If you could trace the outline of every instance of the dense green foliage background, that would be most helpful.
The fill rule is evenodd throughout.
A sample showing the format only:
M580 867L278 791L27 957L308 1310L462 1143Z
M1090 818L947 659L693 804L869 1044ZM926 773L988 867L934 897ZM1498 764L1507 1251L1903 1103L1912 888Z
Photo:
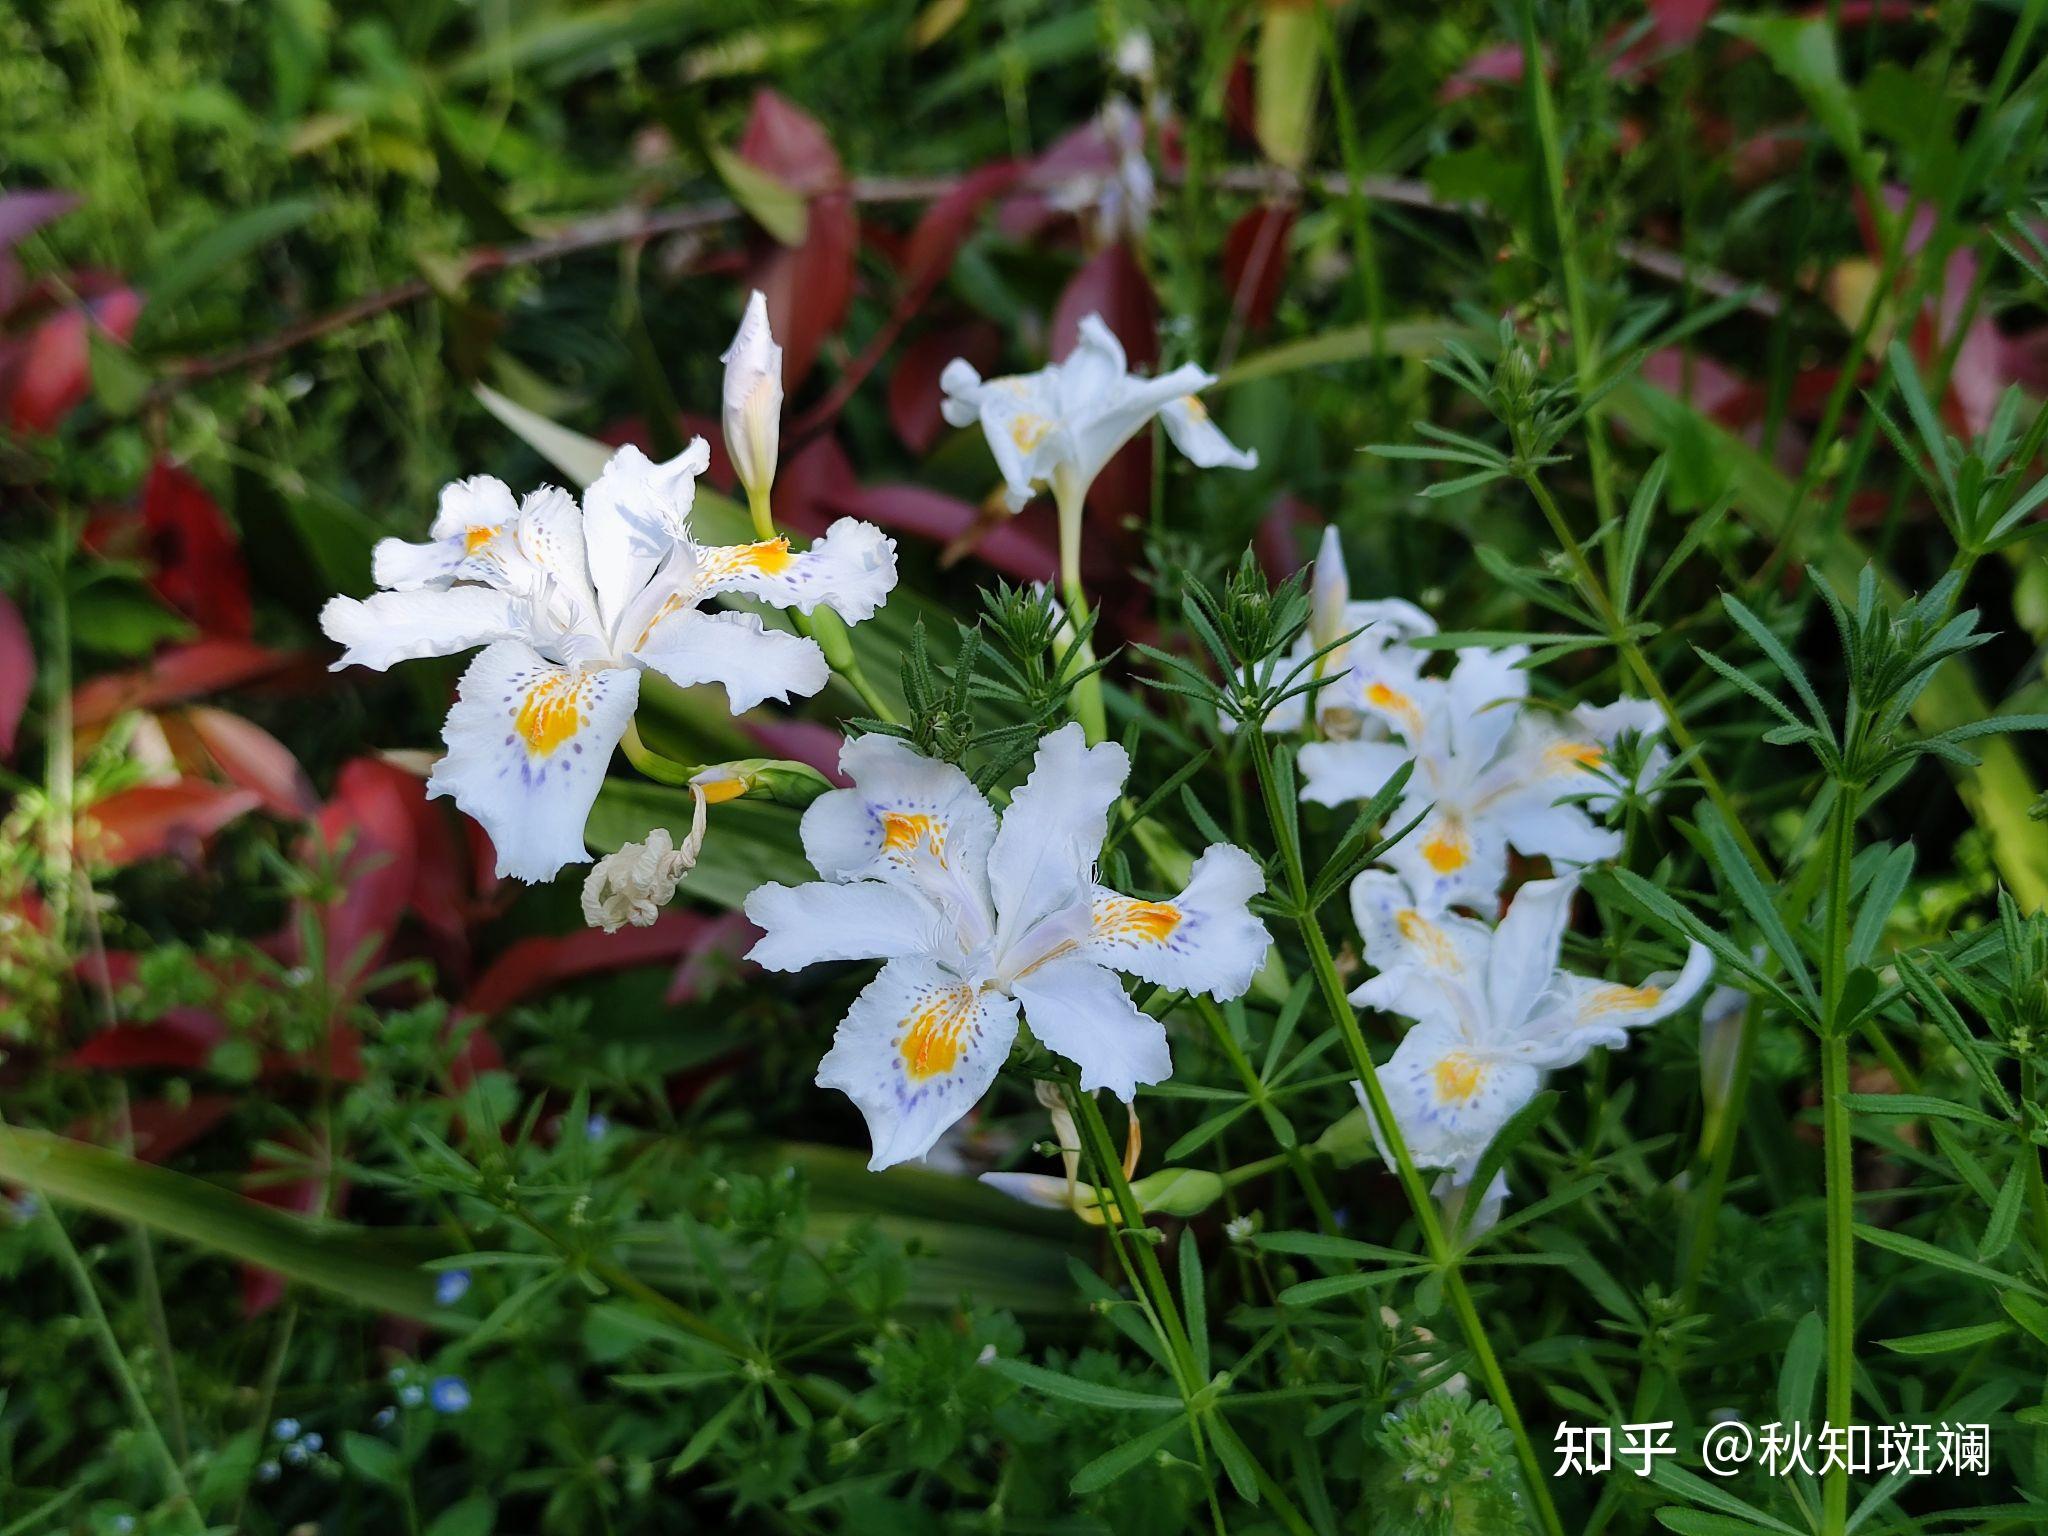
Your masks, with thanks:
M519 488L572 474L576 434L668 451L717 421L718 363L749 285L799 253L796 292L848 294L800 329L776 512L794 527L850 511L893 527L905 580L863 643L890 690L917 619L943 673L986 585L1050 575L1045 508L991 533L986 449L934 421L936 366L963 350L990 370L1036 367L1098 306L1140 359L1213 366L1217 419L1262 460L1251 475L1203 476L1144 445L1090 514L1100 639L1201 656L1182 606L1254 550L1277 580L1338 526L1358 596L1407 596L1467 639L1531 638L1543 698L1607 700L1658 678L1695 739L1658 800L1630 799L1623 872L1593 879L1571 963L1632 978L1673 960L1688 922L1717 936L1750 1029L1731 1093L1692 1011L1575 1074L1511 1153L1512 1218L1468 1261L1474 1290L1539 1451L1557 1424L1673 1419L1693 1476L1560 1478L1549 1488L1572 1532L1837 1530L1811 1477L1700 1483L1692 1448L1715 1412L1820 1422L1826 1270L1820 1036L1851 1041L1857 1419L1991 1422L1993 1473L1858 1484L1849 1526L1864 1532L2039 1529L2047 1484L2048 1241L2037 1074L2048 1048L2048 850L2035 737L1904 745L2047 703L2048 572L2028 538L2044 421L2043 65L2035 0L1724 11L1671 4L802 3L44 0L0 7L0 191L65 190L76 206L1 243L0 496L1 667L10 667L0 892L0 1531L642 1531L720 1519L785 1531L1505 1532L1530 1518L1512 1444L1486 1394L1439 1390L1473 1361L1358 1117L1337 1033L1305 987L1171 1020L1176 1079L1142 1097L1146 1173L1199 1172L1155 1213L1158 1251L1214 1392L1184 1403L1101 1227L993 1194L962 1172L1055 1167L1028 1080L1006 1078L945 1167L868 1175L857 1115L810 1079L862 972L746 973L731 911L761 879L803 877L793 811L731 806L664 924L609 941L581 928L574 885L500 886L460 820L375 754L433 749L457 662L327 678L320 604L367 588L375 537L420 534L444 481L487 471ZM1158 814L1193 846L1205 821L1273 852L1244 748L1128 648L1110 667L1112 725L1135 743L1141 799L1209 752ZM1054 148L1117 91L1147 105L1157 208L1130 241L1018 201L1064 175ZM708 702L666 690L643 727L678 759L825 754L854 702L829 692L765 746ZM688 819L688 800L619 768L591 829L599 847ZM1882 665L1938 649L1959 609L1993 638L1905 683ZM1430 442L1423 426L1476 438L1505 468L1362 450ZM1774 730L1808 678L1843 757ZM1825 616L1870 572L1859 649ZM1359 957L1340 898L1320 915L1350 980ZM1351 817L1304 809L1315 868ZM1835 817L1849 744L1868 752L1853 815ZM1149 81L1114 68L1132 33L1151 41ZM1273 914L1290 976L1301 934Z

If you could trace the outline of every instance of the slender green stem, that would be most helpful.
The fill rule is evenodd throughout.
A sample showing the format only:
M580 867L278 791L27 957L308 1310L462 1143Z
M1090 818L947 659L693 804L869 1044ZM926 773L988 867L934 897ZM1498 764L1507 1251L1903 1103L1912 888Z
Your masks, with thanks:
M701 767L679 763L647 746L639 734L636 721L629 721L620 744L628 759L644 776L657 782L675 787L687 787L695 775L702 771Z
M1405 1137L1389 1103L1318 919L1309 904L1307 876L1298 847L1288 832L1291 821L1280 804L1270 750L1261 733L1252 732L1250 750L1274 836L1281 853L1290 898L1326 1010L1338 1028L1368 1103L1369 1111L1418 1224L1429 1259L1443 1279L1445 1291L1482 1380L1512 1436L1539 1526L1549 1536L1564 1536L1564 1529L1549 1492L1547 1475L1533 1445L1444 1229L1434 1200L1406 1144Z
M1231 1033L1228 1022L1216 1004L1200 994L1191 994L1191 1000L1243 1084L1248 1097L1263 1113L1271 1101L1269 1090ZM1333 1211L1302 1148L1297 1142L1283 1147L1280 1157L1293 1173L1317 1220L1320 1230L1334 1235L1338 1230Z
M1141 1204L1132 1190L1093 1092L1084 1091L1070 1078L1060 1084L1084 1143L1084 1150L1095 1168L1098 1197L1106 1190L1116 1209L1116 1221L1104 1216L1110 1239L1164 1346L1203 1474L1212 1521L1220 1536L1227 1529L1211 1476L1196 1396L1203 1388L1188 1330L1154 1249Z
M1519 0L1525 77L1534 132L1532 148L1544 186L1568 318L1576 382L1582 396L1591 394L1597 382L1600 359L1578 256L1576 235L1564 193L1564 166L1560 132L1536 16L1536 0ZM1606 527L1615 519L1613 479L1604 427L1597 406L1586 413L1588 459L1599 526ZM1610 583L1617 579L1620 542L1610 538L1604 546Z
M1090 610L1081 576L1080 553L1087 487L1065 468L1055 472L1053 489L1058 510L1061 588L1066 607L1066 649L1077 655L1082 668L1092 668L1096 659L1089 639L1084 631ZM1075 718L1082 724L1089 744L1100 743L1108 735L1099 673L1091 671L1074 688L1071 702Z
M195 1505L179 1465L150 1410L98 1296L92 1277L70 1236L47 1197L36 1189L44 1222L77 1291L83 1313L130 1412L160 1464L170 1498L194 1529L203 1532L206 1526Z
M2039 1266L2048 1272L2048 1182L2044 1182L2040 1149L2027 1137L2025 1122L2020 1127L2020 1156L2023 1160L2029 1206L2034 1224ZM2022 1105L2037 1102L2038 1076L2031 1062L2022 1062Z
M1827 1267L1827 1365L1826 1406L1828 1423L1845 1431L1851 1422L1854 1364L1854 1193L1852 1136L1847 1096L1849 1090L1848 1035L1838 1017L1847 973L1851 866L1860 797L1858 786L1841 781L1830 819L1827 843L1828 886L1825 895L1825 937L1822 955L1822 1059ZM1824 1481L1822 1536L1841 1536L1846 1529L1848 1490L1846 1466L1837 1458Z

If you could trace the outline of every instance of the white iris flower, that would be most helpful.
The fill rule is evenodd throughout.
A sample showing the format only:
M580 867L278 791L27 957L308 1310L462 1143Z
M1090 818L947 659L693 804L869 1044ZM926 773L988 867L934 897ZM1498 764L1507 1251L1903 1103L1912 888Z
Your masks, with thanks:
M1616 802L1620 788L1609 767L1609 752L1623 731L1650 737L1662 727L1661 713L1647 701L1627 700L1555 714L1527 706L1526 647L1464 650L1448 678L1417 678L1409 687L1381 679L1350 696L1358 709L1380 721L1396 740L1356 739L1309 742L1300 751L1304 799L1329 806L1369 798L1411 757L1417 765L1392 821L1400 826L1428 809L1426 817L1385 859L1430 904L1488 906L1505 879L1509 846L1526 855L1544 855L1560 866L1578 866L1614 857L1623 847L1620 833L1599 826L1588 811L1604 811ZM1644 761L1647 778L1659 767L1654 753Z
M1078 723L1043 738L1032 771L1000 818L959 767L924 757L893 737L865 736L844 747L840 765L856 787L825 793L805 813L801 828L806 856L824 879L799 887L766 884L747 898L746 915L766 933L749 956L770 970L792 971L823 961L886 960L842 1022L816 1081L851 1096L869 1124L875 1170L920 1156L985 1093L1009 1053L1022 1012L1042 1044L1079 1065L1084 1090L1107 1088L1129 1103L1138 1085L1166 1079L1172 1068L1164 1028L1134 1005L1115 972L1227 1000L1247 991L1270 938L1246 905L1265 885L1258 863L1237 846L1214 844L1196 860L1186 888L1174 901L1141 901L1096 884L1094 868L1130 764L1113 742L1089 747Z
M1279 679L1294 677L1315 654L1333 646L1318 664L1321 683L1315 692L1316 734L1330 741L1383 740L1390 734L1386 705L1415 694L1428 654L1408 642L1438 632L1433 618L1415 605L1399 599L1353 601L1337 529L1328 527L1313 567L1311 621L1273 673ZM1308 693L1299 691L1283 701L1265 718L1264 729L1270 733L1292 733L1304 727Z
M1052 487L1063 508L1078 503L1107 462L1156 415L1177 448L1199 467L1256 468L1257 452L1237 449L1209 417L1195 393L1215 383L1215 376L1191 363L1155 378L1130 375L1123 347L1099 316L1091 314L1081 322L1079 341L1067 358L1033 373L986 380L963 358L950 362L941 377L944 416L956 428L980 423L1004 479L1009 510L1020 511L1041 488Z
M806 553L793 553L783 538L736 546L701 546L689 534L695 477L708 465L708 447L700 438L674 459L658 465L631 447L619 451L578 503L565 491L547 486L518 501L501 481L482 476L446 487L429 543L383 540L373 555L380 591L366 600L334 598L322 613L323 630L347 649L336 665L384 669L398 661L485 647L465 672L443 734L448 750L429 781L429 795L447 795L486 828L498 852L498 873L536 882L588 857L582 831L612 755L634 715L643 667L682 685L719 683L736 714L764 700L817 693L830 673L813 640L765 627L757 614L702 609L712 597L737 593L806 612L824 603L852 623L871 616L895 584L894 542L870 524L842 518Z
M1577 881L1573 878L1532 881L1519 889L1497 928L1430 906L1395 875L1369 870L1354 882L1350 896L1368 961L1379 972L1352 993L1352 1001L1415 1021L1377 1076L1415 1164L1447 1171L1436 1192L1448 1200L1463 1199L1482 1153L1507 1121L1537 1093L1544 1071L1575 1064L1597 1046L1622 1047L1630 1030L1660 1020L1686 1006L1710 979L1712 964L1706 947L1692 943L1682 969L1668 986L1614 984L1562 971L1558 961ZM1504 1184L1484 1195L1480 1221L1505 1192Z

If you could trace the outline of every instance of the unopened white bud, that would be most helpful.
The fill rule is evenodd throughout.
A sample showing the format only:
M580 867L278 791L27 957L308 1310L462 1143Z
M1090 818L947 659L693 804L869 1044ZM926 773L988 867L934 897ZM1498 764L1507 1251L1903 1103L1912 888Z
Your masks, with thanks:
M1348 574L1337 529L1333 525L1326 528L1315 560L1311 582L1311 609L1310 630L1313 647L1319 651L1332 644L1345 633L1344 613L1349 600Z
M736 475L751 496L766 496L778 464L780 418L784 399L782 347L774 341L763 293L753 291L737 334L721 360L726 366L723 390L723 423L727 447Z

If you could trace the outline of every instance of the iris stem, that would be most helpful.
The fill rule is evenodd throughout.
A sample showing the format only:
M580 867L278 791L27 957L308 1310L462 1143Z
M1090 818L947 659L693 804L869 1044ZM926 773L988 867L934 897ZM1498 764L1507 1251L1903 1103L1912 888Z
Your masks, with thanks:
M1279 802L1271 751L1261 732L1249 732L1250 751L1275 841L1281 852L1290 900L1328 1013L1338 1027L1390 1159L1417 1222L1430 1261L1442 1278L1444 1289L1480 1375L1513 1440L1538 1525L1549 1536L1565 1536L1547 1485L1547 1479L1458 1263L1458 1256L1445 1232L1435 1202L1413 1158L1387 1098L1319 922L1309 902L1307 877L1298 848L1287 830L1292 822Z
M1063 632L1064 646L1059 659L1063 666L1069 655L1077 655L1082 668L1093 669L1096 659L1089 639L1083 631L1090 612L1080 570L1080 549L1087 487L1064 467L1054 473L1053 488L1058 511L1061 587L1067 611ZM1091 745L1107 739L1107 726L1099 673L1090 670L1074 687L1070 706Z
M1822 1010L1821 1027L1827 1266L1827 1360L1826 1409L1828 1423L1846 1433L1853 1412L1854 1332L1854 1188L1852 1134L1847 1096L1850 1088L1846 1021L1839 1018L1848 971L1849 913L1855 826L1860 808L1859 785L1839 780L1827 838L1828 878L1822 970ZM1841 1458L1834 1458L1823 1484L1823 1536L1841 1536L1846 1528L1848 1501L1847 1469Z

